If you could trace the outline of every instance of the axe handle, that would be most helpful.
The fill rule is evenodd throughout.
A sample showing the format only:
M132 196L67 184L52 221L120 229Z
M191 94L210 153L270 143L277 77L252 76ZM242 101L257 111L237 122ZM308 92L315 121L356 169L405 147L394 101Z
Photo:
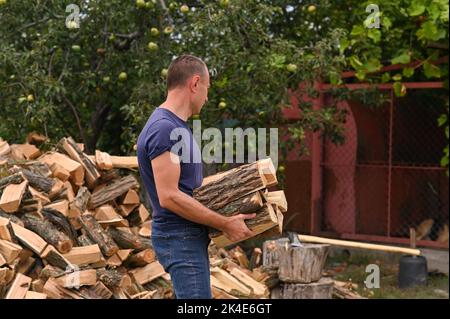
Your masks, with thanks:
M416 249L406 248L394 246L382 245L373 244L351 241L338 240L332 239L319 237L306 235L298 235L299 240L302 242L316 243L327 244L338 246L348 247L382 251L397 253L401 253L411 255L419 255L421 254L420 250Z

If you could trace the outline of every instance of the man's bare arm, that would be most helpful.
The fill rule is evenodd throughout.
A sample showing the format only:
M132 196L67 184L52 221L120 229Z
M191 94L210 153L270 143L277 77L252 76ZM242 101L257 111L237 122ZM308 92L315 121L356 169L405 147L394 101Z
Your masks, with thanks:
M160 205L184 218L194 222L212 227L223 231L228 238L232 240L238 240L242 238L251 236L252 233L245 224L244 219L255 217L255 214L241 214L230 217L223 216L211 210L190 196L179 190L178 186L181 169L178 161L178 157L167 151L152 160L151 163L154 175L155 183Z

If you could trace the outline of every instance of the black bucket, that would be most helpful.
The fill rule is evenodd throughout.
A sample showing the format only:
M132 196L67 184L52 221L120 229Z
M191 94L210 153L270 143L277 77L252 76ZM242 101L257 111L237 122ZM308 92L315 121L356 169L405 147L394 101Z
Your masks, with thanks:
M399 265L399 269L398 282L399 288L409 288L417 286L423 286L427 285L427 274L428 276L427 262L426 258L422 256L413 256L407 255L401 257Z

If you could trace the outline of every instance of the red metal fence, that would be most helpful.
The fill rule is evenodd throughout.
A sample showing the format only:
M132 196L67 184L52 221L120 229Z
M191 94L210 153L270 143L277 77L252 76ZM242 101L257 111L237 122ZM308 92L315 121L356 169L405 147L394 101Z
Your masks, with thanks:
M294 155L288 158L286 173L286 191L290 206L287 218L286 228L300 232L350 239L405 244L409 243L409 228L415 228L419 235L418 246L448 248L449 183L446 171L440 165L443 149L447 142L442 128L437 126L437 118L445 111L445 103L439 96L444 94L442 81L422 83L406 83L408 94L402 98L395 98L391 85L387 84L377 87L389 96L388 102L378 108L371 108L354 101L340 102L339 107L348 110L346 125L346 143L340 146L322 140L314 133L309 138L311 155L297 160ZM314 105L317 109L329 99L326 93L330 85L320 85L323 93ZM295 119L300 115L293 109L285 113L288 118ZM349 89L369 87L369 84L349 84Z

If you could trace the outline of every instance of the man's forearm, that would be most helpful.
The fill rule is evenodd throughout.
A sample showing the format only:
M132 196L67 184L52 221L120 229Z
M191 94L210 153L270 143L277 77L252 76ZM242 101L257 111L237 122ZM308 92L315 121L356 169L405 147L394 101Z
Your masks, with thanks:
M215 228L221 230L227 221L227 218L211 210L202 204L198 201L186 194L180 191L178 191L165 198L163 203L165 208L188 220Z

